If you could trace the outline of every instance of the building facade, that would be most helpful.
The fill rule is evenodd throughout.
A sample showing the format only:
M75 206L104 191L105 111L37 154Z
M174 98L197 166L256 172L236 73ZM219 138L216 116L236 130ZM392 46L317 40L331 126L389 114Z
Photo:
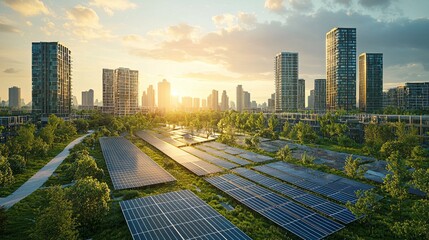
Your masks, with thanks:
M242 85L238 85L236 88L236 109L238 112L242 112L243 110L243 89Z
M310 90L310 95L308 97L308 109L310 110L314 110L315 104L315 90L313 89L314 90Z
M383 106L383 53L362 53L359 57L359 110L366 112L375 112L381 110Z
M314 90L314 110L318 112L322 112L326 110L326 79L315 79L314 84L315 89Z
M221 98L221 102L220 109L222 111L227 111L229 108L229 96L228 98L227 94L225 90L223 90Z
M163 79L161 83L160 81L158 84L158 108L165 111L168 110L170 110L171 106L171 86L169 82L165 79Z
M82 94L82 102L81 106L85 109L90 109L94 107L94 91L91 89L87 90L89 91L83 91Z
M21 89L18 87L14 86L10 88L9 89L9 108L15 110L20 109L21 107Z
M414 83L406 83L405 85L406 91L405 89L406 105L405 103L406 109L415 110L429 110L429 82L416 82Z
M300 110L305 110L305 81L304 79L300 79L298 80L297 91L297 108Z
M335 28L326 33L326 75L327 79L326 86L326 106L327 110L336 110L343 109L348 111L355 109L356 105L356 28Z
M297 87L298 83L298 53L282 52L277 54L275 58L274 71L275 69L275 108L276 112L295 111L297 110L297 99L298 91Z
M32 112L43 117L47 117L52 114L59 116L68 116L71 112L72 95L71 68L71 51L63 45L56 42L32 42Z
M244 110L248 110L251 109L251 96L249 92L245 91L243 91L243 108Z
M131 70L127 68L119 68L117 69L103 69L103 112L106 113L115 115L120 116L132 115L138 112L138 70Z
M219 98L218 91L216 90L212 90L210 102L210 109L215 110L213 111L218 111L219 109L219 101L218 96Z

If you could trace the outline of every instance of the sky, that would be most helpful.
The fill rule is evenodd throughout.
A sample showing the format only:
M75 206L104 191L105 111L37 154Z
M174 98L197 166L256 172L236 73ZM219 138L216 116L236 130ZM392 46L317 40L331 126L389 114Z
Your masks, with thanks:
M165 78L171 83L174 95L206 98L212 90L227 91L230 100L235 101L235 87L240 84L251 94L251 98L259 103L266 102L274 90L274 56L281 51L299 52L299 78L306 79L306 96L313 89L314 79L325 78L325 35L333 27L353 27L357 29L357 52L380 52L384 54L384 90L408 82L429 81L429 1L425 0L218 0L88 0L84 1L64 0L0 0L0 100L8 100L8 87L18 86L26 103L31 101L31 43L43 41L60 42L72 51L72 92L81 104L81 92L94 88L95 99L102 100L102 69L125 67L139 71L139 96L151 84L157 89L157 83Z

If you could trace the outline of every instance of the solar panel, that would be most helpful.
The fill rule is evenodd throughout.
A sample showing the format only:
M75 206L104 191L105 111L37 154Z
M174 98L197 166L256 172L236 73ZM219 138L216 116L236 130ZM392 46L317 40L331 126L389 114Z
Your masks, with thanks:
M216 156L221 157L237 164L241 166L243 166L249 164L250 164L250 162L246 160L240 158L226 153L216 149L215 149L205 145L208 145L206 144L202 145L197 145L196 147L211 154Z
M115 190L122 189L133 188L174 181L177 180L137 147L128 140L122 137L105 137L99 139L103 154Z
M173 146L159 139L147 132L140 131L135 134L171 158L175 161L183 166L195 174L199 176L220 172L222 171L222 169L212 164L202 160L188 153L183 150Z
M133 239L230 239L252 239L189 190L183 190L181 191L171 192L152 196L124 201L120 202L120 206Z
M228 145L216 142L209 142L202 145L204 146L214 148L220 151L222 151L231 156L236 155L237 155L242 158L246 159L252 162L263 162L273 160L273 158L271 157L259 154L253 152L238 148L229 146Z
M307 190L318 193L329 198L336 200L343 203L352 202L356 202L357 200L354 192L360 189L365 190L373 188L373 186L335 175L287 163L283 162L274 162L266 165L254 167L257 170L280 179L284 181L295 185Z
M244 168L238 168L233 170L236 173L246 178L270 189L278 192L310 208L314 209L335 219L341 222L346 224L352 222L356 219L354 215L345 207L332 202L299 189L293 186L271 178L263 175L251 170ZM246 187L246 189L250 189L250 187Z
M182 149L187 152L192 154L202 159L212 163L216 165L227 169L231 169L237 167L238 165L218 158L205 152L204 152L193 147L184 147L180 149Z
M247 180L232 174L226 174L221 176L206 178L206 180L213 185L238 201L272 221L287 230L304 239L321 239L343 228L345 226L333 221L295 203L290 201L284 197L267 190ZM236 186L236 188L225 190L225 182Z

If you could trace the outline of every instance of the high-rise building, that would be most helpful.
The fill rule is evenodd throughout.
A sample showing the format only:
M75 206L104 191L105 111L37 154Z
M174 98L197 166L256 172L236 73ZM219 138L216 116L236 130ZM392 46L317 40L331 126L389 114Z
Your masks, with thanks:
M359 57L359 110L366 112L374 112L382 109L382 105L383 79L383 53L362 53Z
M193 102L192 97L187 96L183 96L185 97L182 97L182 109L186 111L191 111L192 109L192 104Z
M246 110L251 109L251 96L249 92L245 91L243 91L243 108Z
M146 91L143 91L141 102L142 102L142 107L144 108L148 108L148 97Z
M131 70L127 68L119 68L117 69L103 69L103 112L116 115L121 116L129 115L137 113L138 109L138 70Z
M406 109L415 110L429 110L429 82L415 82L413 83L405 83L406 93L405 92L406 100Z
M314 110L315 108L315 90L313 89L314 90L310 90L310 95L308 97L308 109L310 110Z
M146 96L147 94L147 107L152 108L156 107L155 106L155 91L153 87L153 85L149 85L147 89Z
M236 90L236 110L239 112L243 111L243 89L242 85L237 85Z
M71 51L63 45L56 42L32 42L32 112L38 114L42 117L47 117L52 114L55 114L59 116L65 116L69 115L71 111L72 95L71 91L72 87L71 80Z
M82 104L81 104L84 109L86 109L93 108L94 104L94 91L91 89L87 91L82 91Z
M250 109L256 109L258 106L256 101L251 101L250 107L252 108Z
M202 109L207 109L207 100L205 99L201 99L201 105Z
M314 110L318 112L322 112L326 110L326 79L315 79L314 82Z
M356 107L356 28L334 28L326 34L326 64L327 88L326 108L329 110L339 110L337 109L351 110Z
M200 108L200 98L193 98L193 109L195 110L199 110Z
M297 92L297 108L300 110L305 110L305 80L303 79L298 79Z
M235 110L236 108L235 102L234 101L230 101L230 109L231 109Z
M227 111L229 108L229 96L228 98L227 94L225 90L223 90L221 98L221 103L220 110L223 111Z
M10 88L9 89L9 108L16 110L21 108L21 89L18 87L14 86Z
M298 53L286 52L282 52L277 54L275 58L275 67L274 65L275 73L275 109L277 112L292 111L297 111L297 96L298 74Z
M163 79L163 81L158 83L158 108L165 111L170 109L171 107L171 90L170 83L165 79Z
M211 97L211 107L209 107L213 110L217 111L219 109L218 92L217 90L212 90Z

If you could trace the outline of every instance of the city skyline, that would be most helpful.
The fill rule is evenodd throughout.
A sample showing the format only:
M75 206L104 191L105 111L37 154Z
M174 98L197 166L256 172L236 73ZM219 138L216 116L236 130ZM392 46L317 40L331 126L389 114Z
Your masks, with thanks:
M371 6L363 1L348 1L349 5L332 2L325 4L318 1L261 1L248 3L208 2L187 1L181 4L164 2L100 1L60 2L52 3L34 0L30 1L2 1L0 12L1 34L0 73L1 82L0 99L7 99L8 87L19 86L25 102L31 101L31 43L41 41L58 41L68 47L73 53L73 94L81 102L81 92L90 88L94 90L94 99L102 99L102 68L128 67L139 71L139 103L144 90L165 78L172 83L172 93L181 97L189 95L188 91L195 93L193 97L206 98L209 89L222 89L233 94L237 85L243 85L258 103L266 102L273 90L272 55L285 50L300 53L299 78L306 79L306 97L313 88L313 79L325 78L324 34L334 27L353 27L357 29L357 54L364 52L382 52L384 56L384 90L409 82L429 80L429 73L425 68L428 64L427 36L423 32L429 25L425 6L429 4L423 1L412 6L404 1L382 1ZM127 19L128 27L121 22L122 17ZM284 42L284 36L297 36ZM378 33L390 37L380 39ZM405 38L401 32L408 31ZM192 16L185 19L179 16ZM260 35L265 37L258 42ZM396 59L395 55L403 56ZM180 14L170 14L174 11Z

